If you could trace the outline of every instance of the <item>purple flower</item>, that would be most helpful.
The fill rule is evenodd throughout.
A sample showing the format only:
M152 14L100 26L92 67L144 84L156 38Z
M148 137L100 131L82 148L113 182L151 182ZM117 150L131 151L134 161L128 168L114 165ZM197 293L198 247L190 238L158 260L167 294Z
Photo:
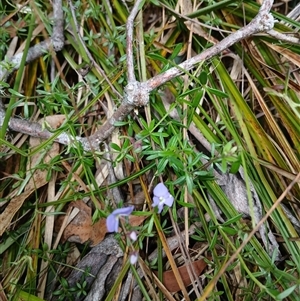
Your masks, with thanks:
M162 213L161 212L163 209L164 205L166 205L170 207L172 206L174 199L172 195L169 192L167 188L163 183L159 183L154 189L153 194L154 194L153 198L153 202L152 206L154 207L158 207L158 213Z
M129 237L134 243L137 239L137 233L134 231L132 231L129 235Z
M115 210L108 216L106 220L106 224L108 232L118 232L119 226L119 217L122 216L129 216L132 212L134 208L134 206L128 206L130 207L120 208Z
M133 251L130 255L130 262L132 265L136 263L138 260L138 253L136 250L134 253Z

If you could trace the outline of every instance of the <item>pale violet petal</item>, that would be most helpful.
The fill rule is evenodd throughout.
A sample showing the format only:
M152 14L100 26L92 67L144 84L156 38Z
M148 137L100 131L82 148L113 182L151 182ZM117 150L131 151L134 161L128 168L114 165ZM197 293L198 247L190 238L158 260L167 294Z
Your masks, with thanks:
M138 253L137 252L133 252L130 256L130 262L132 265L136 263L138 260Z
M134 206L129 206L127 207L115 209L112 213L113 214L116 216L129 216L132 212L134 208Z
M153 194L158 197L160 197L166 195L168 193L168 189L167 188L163 183L158 183L160 184L157 184L153 191Z
M164 204L163 203L159 203L157 207L158 207L158 213L162 213L161 212L163 209Z
M154 196L153 199L153 205L151 206L155 207L158 206L159 202L160 204L160 199L158 197Z
M137 233L134 231L132 231L129 236L132 241L135 242L137 239Z
M118 232L119 222L117 217L113 214L113 213L109 215L106 220L106 225L108 232Z
M164 204L165 204L170 207L172 206L174 199L172 195L169 195L165 200Z

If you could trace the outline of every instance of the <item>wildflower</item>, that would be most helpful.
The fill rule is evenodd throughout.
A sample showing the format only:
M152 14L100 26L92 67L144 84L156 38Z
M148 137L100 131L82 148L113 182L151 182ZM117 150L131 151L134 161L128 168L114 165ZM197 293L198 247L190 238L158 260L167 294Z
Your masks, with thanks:
M137 233L134 231L132 231L129 235L129 237L134 243L137 239Z
M138 260L138 253L136 250L134 253L133 251L130 255L130 262L132 265L136 263Z
M154 189L153 194L154 194L153 199L153 207L158 207L158 213L162 213L161 212L163 208L165 204L166 205L170 207L172 206L174 199L172 195L169 192L167 188L163 183L159 183Z
M106 224L108 232L118 232L119 226L119 217L122 216L129 216L132 212L134 208L134 206L128 206L130 207L120 208L115 210L108 216L106 220Z

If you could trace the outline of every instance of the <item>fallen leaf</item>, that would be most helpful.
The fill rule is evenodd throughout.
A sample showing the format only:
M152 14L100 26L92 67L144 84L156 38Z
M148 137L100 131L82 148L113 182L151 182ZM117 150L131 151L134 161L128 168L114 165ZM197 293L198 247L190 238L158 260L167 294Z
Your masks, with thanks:
M165 287L172 293L174 293L180 291L180 288L177 282L173 271L171 270L163 272L163 277L162 281ZM199 277L204 269L205 269L207 265L204 259L200 259L191 263L193 267L189 267L194 269L196 276ZM180 267L179 266L178 270L181 277L186 288L187 287L192 283L192 282L189 276L187 268L187 265L184 265ZM159 273L155 271L156 276Z
M130 215L129 218L129 224L133 227L135 227L141 225L143 222L147 217L148 216L140 216Z
M73 202L68 205L78 209L79 211L77 214L67 226L64 230L61 240L63 243L68 240L68 241L82 244L86 242L91 239L92 231L93 231L91 213L91 208L87 205L81 200ZM58 218L56 225L56 230L60 226L61 222L64 218L63 216Z

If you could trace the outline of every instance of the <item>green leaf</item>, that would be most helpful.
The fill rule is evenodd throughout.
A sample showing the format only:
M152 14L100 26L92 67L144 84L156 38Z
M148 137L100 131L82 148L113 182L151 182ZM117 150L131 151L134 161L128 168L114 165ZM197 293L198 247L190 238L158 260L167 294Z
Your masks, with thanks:
M238 231L230 227L225 227L221 226L221 229L226 233L233 236L234 235L236 235Z
M170 157L169 160L170 163L174 169L182 171L184 168L183 162L175 157Z
M217 242L218 235L218 231L215 231L214 235L213 236L212 240L209 247L209 250L213 250L214 249Z
M123 126L128 125L129 122L127 121L115 121L114 124L114 126L118 127L119 126Z
M134 163L135 162L135 158L131 155L130 154L126 154L125 157L125 158L129 160L129 161Z
M201 99L202 99L204 93L204 89L202 89L198 92L200 93L198 93L192 98L191 105L193 108L197 108L199 104Z
M113 143L110 143L110 147L114 150L120 152L121 150L120 146L115 143L111 142Z
M221 227L230 225L234 224L242 218L243 214L238 214L240 215L237 215L229 219L220 226L223 226Z
M176 179L173 183L175 185L177 185L185 183L185 176L184 175Z
M168 159L164 159L160 160L157 166L157 171L160 173L164 171L169 161Z
M228 95L225 93L219 90L213 88L207 87L205 87L206 90L213 94L222 98L228 98Z
M24 99L26 97L20 93L19 92L14 90L10 88L8 90L11 94Z
M202 87L195 87L197 88L189 89L188 89L181 94L177 97L179 99L177 100L184 101L186 97L187 96L189 95L189 96L195 92L195 93L200 90L201 91L203 92L204 91ZM188 102L187 103L188 105Z
M192 194L194 186L192 177L190 177L187 173L185 177L186 178L186 182L188 191L191 195Z
M169 59L172 60L176 57L177 57L178 53L180 52L182 48L182 44L180 43L178 44L177 44L172 52L171 57L170 55Z
M184 207L191 208L195 208L195 205L191 203L185 202L178 200L177 199L177 203L182 206Z
M153 132L151 135L155 137L169 137L169 134L164 132Z
M61 284L64 288L68 288L69 286L69 285L66 279L62 277L61 280Z
M232 163L230 168L229 173L234 174L236 174L238 171L240 167L242 162L241 161L239 158L237 161L236 159L236 161Z
M207 83L208 78L207 73L208 72L202 71L199 76L199 80L202 85L206 85Z
M151 59L157 60L162 62L163 63L167 63L168 61L167 59L158 54L154 53L147 53L147 57Z
M153 229L154 222L154 218L153 215L152 215L149 221L147 229L147 233L150 234L152 233Z

